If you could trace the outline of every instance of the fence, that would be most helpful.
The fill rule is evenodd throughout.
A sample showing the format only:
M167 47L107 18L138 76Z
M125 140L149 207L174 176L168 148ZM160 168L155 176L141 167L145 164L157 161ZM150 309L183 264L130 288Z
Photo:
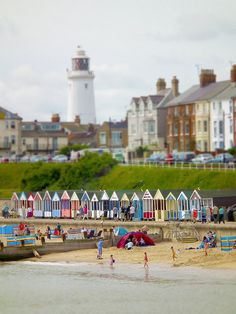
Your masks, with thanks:
M146 167L167 168L188 169L194 170L195 169L207 170L218 171L235 171L236 167L234 163L221 163L217 164L209 163L178 163L176 162L172 164L168 163L160 162L160 163L131 160L125 164L121 165L128 166L139 166Z

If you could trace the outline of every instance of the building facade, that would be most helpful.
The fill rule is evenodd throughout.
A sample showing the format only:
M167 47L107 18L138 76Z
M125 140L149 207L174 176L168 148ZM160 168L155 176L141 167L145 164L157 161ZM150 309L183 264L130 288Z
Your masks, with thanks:
M11 112L1 107L0 108L0 154L7 156L14 154L18 155L21 154L21 124L22 118L17 114Z
M133 152L140 146L148 146L152 145L156 147L161 150L164 149L166 140L166 122L167 112L166 105L168 102L179 94L178 87L178 81L175 76L172 81L172 88L166 88L166 83L164 79L160 79L157 81L156 88L157 90L155 95L151 95L138 97L133 97L130 104L130 108L127 113L128 121L128 151Z

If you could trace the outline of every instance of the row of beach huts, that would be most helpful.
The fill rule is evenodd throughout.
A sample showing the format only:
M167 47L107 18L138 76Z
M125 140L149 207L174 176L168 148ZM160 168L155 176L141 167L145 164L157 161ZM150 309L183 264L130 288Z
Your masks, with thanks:
M14 192L11 198L11 208L22 217L22 212L26 212L26 217L45 218L76 218L82 207L83 209L84 217L91 219L102 219L100 218L114 219L114 211L118 211L118 218L120 218L121 212L121 207L126 208L132 204L135 208L134 220L138 221L145 220L167 221L172 220L191 220L193 216L193 211L197 212L197 220L202 221L202 207L224 206L227 207L236 203L236 190L202 190L198 189L194 190L164 190L158 189L156 190L134 191L88 191L76 190L33 192Z

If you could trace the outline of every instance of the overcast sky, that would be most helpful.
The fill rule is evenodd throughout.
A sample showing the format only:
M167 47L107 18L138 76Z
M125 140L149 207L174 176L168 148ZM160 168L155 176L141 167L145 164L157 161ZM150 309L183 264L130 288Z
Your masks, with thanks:
M67 85L66 68L71 68L71 58L78 44L84 48L91 59L91 68L95 73L95 97L98 123L108 119L119 120L124 118L132 96L155 94L155 82L160 77L165 78L169 87L172 76L176 75L180 81L180 90L183 91L198 81L197 65L201 68L214 68L218 80L229 79L230 62L236 63L236 24L235 20L236 0L118 0L0 0L0 106L17 113L25 120L49 120L52 113L59 113L64 121L66 119L67 105Z

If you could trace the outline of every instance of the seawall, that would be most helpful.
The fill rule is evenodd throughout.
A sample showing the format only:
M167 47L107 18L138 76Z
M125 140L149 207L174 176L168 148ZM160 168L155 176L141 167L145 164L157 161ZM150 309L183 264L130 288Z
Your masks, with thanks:
M137 222L135 221L131 222L127 222L104 220L105 221L97 220L84 220L54 219L28 219L24 220L20 219L8 219L0 218L0 225L14 224L18 224L21 222L32 225L33 223L36 229L45 230L47 225L54 229L59 221L62 226L62 228L66 230L70 228L80 228L84 227L97 229L98 231L103 229L104 231L109 233L113 226L117 227L118 226L126 228L129 231L136 231L140 230L145 226L148 230L148 234L159 234L162 240L173 240L179 235L194 236L200 239L210 230L216 232L218 240L222 236L236 235L236 222L227 222L224 224L216 224L212 223L208 224L184 222L161 222L147 221Z

